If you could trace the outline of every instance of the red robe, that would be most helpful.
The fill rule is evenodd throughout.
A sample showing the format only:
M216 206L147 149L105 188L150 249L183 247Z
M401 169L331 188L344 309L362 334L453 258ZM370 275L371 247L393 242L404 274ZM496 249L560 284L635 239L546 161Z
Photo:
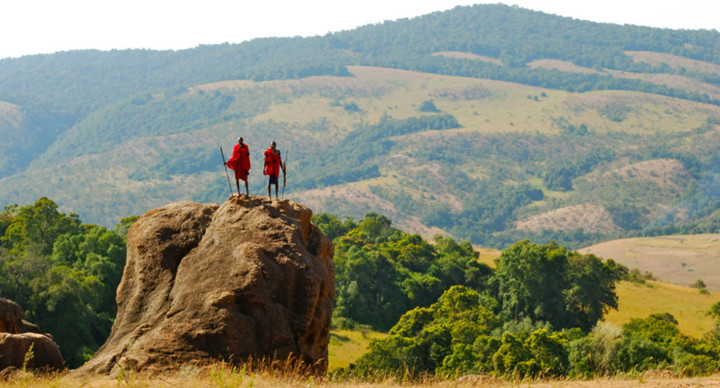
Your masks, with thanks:
M265 169L264 174L267 175L278 177L281 169L280 165L281 163L281 159L280 152L274 153L273 152L271 147L264 152L265 158Z
M249 149L246 144L242 144L242 147L239 143L234 146L232 157L227 161L227 166L235 171L235 179L241 179L247 182L247 178L250 167Z

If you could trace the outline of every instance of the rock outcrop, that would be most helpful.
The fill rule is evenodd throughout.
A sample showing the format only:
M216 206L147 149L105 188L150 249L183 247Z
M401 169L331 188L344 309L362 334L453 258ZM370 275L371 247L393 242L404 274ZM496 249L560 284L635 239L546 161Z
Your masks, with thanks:
M49 369L60 370L64 369L64 362L59 348L50 335L41 333L37 326L22 319L23 315L22 308L16 303L8 299L0 298L0 371L16 368L41 369Z
M38 326L22 319L24 314L20 305L13 301L4 298L0 298L0 333L9 333L13 334L28 333L41 333L41 332Z
M321 374L327 370L327 353L334 287L333 247L330 241L311 221L311 209L290 201L271 202L259 197L242 198L232 197L221 206L188 202L173 203L146 213L137 220L128 232L127 261L122 279L117 291L118 313L109 338L90 361L80 368L79 373L115 373L120 367L138 370L161 370L189 363L201 365L221 359L238 362L251 358L296 359Z

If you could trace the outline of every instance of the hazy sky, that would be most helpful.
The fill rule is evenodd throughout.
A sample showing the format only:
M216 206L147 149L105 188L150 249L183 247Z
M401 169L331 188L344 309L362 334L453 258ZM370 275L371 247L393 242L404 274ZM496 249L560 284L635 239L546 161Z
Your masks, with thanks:
M195 0L3 0L0 4L0 58L78 49L99 49L103 50L132 48L173 49L191 48L201 44L237 43L258 37L285 36L309 36L350 29L364 25L451 9L458 5L468 5L480 3L503 3L579 19L625 24L630 24L679 29L720 29L720 1L714 0L501 0L490 1L453 0Z

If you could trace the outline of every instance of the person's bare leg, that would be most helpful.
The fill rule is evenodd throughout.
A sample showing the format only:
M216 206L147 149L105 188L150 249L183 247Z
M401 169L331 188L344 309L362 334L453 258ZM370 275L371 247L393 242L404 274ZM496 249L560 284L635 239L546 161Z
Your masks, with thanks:
M246 192L246 196L249 197L249 193L248 182L246 179L245 184Z
M272 199L271 192L271 184L268 184L268 195L269 199Z

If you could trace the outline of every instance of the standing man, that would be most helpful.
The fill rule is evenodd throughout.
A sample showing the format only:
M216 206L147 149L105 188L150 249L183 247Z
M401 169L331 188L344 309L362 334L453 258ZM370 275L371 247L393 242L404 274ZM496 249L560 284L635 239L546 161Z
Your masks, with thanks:
M280 151L276 147L276 142L272 140L271 147L264 152L264 165L265 167L264 174L268 176L268 195L271 200L272 198L271 191L271 187L274 183L275 187L276 199L278 199L278 181L279 173L282 169L284 181L283 185L285 188L286 182L285 172L286 172L285 166L282 162Z
M243 137L238 137L238 143L234 147L232 157L225 163L228 167L234 170L238 194L240 191L239 180L244 180L246 191L246 196L249 196L248 181L248 173L250 169L250 165L249 150L248 146L244 144Z

